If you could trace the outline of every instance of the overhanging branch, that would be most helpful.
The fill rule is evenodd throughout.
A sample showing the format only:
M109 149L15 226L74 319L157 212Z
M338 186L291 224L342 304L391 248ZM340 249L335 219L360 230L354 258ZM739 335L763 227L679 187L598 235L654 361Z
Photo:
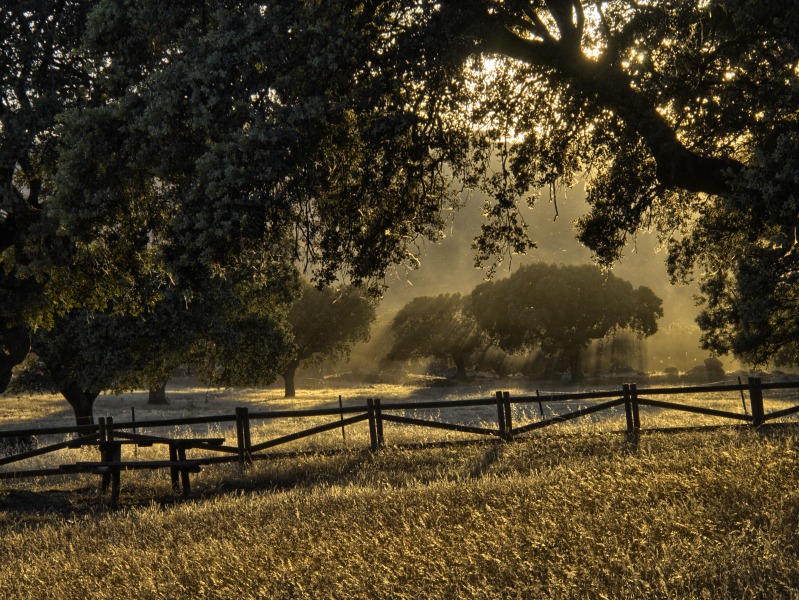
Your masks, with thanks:
M731 174L742 169L743 165L734 159L705 156L697 153L680 142L672 125L639 93L632 86L629 78L616 64L591 60L579 50L555 40L532 40L520 38L496 20L487 22L482 42L477 46L478 51L500 54L530 65L555 71L563 76L580 95L611 110L644 140L656 162L659 183L665 187L712 194L723 194L730 191L728 180Z

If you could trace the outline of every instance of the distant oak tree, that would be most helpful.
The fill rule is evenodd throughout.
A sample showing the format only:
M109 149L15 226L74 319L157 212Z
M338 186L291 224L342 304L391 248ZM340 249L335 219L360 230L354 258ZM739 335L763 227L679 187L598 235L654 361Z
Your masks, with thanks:
M582 354L592 340L601 340L616 330L627 329L645 338L657 332L657 320L663 315L662 302L648 287L635 288L629 283L590 265L566 266L537 263L518 268L509 277L478 285L471 294L471 309L478 324L500 349L510 353L538 350L546 357L552 359L559 369L569 372L572 379L580 379L583 373Z
M369 340L370 328L376 316L374 300L365 295L362 290L351 286L336 288L327 287L319 289L306 283L303 287L300 295L293 303L288 313L292 348L283 364L281 372L285 385L285 397L296 396L295 374L297 369L302 363L311 364L325 360L336 361L347 358L354 343Z
M479 327L468 309L468 298L456 293L432 297L426 296L415 298L405 305L393 318L390 327L393 342L386 358L392 360L403 360L433 357L452 361L456 369L456 373L459 378L466 378L466 361L469 355L480 346L484 339Z

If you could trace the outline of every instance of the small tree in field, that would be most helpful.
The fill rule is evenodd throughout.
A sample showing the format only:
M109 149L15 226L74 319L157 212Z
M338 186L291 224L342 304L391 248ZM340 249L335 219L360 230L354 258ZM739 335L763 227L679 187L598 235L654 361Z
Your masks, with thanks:
M403 307L394 318L391 324L391 331L394 341L387 357L393 360L403 360L427 357L432 357L450 360L455 364L458 378L466 378L466 357L479 346L484 337L466 305L468 298L464 298L461 294L455 293L431 297L425 296L415 298Z
M93 406L97 397L104 391L120 392L142 388L149 389L151 403L155 391L163 390L173 371L187 355L197 333L189 327L191 311L163 305L148 315L136 317L76 310L55 319L53 328L41 330L33 336L33 354L18 369L10 388L12 392L45 391L60 393L72 407L77 425L93 422Z
M376 316L374 302L365 296L359 289L347 286L336 289L327 287L320 289L304 284L300 297L292 305L288 315L288 320L293 334L294 350L285 362L281 375L285 383L285 397L292 397L296 396L295 377L296 371L301 363L309 364L327 359L335 361L348 357L352 347L356 342L369 340L370 327Z
M555 367L569 371L573 380L582 376L582 353L591 341L601 339L614 330L627 328L641 336L649 336L657 332L657 319L663 315L662 302L648 287L633 288L631 284L610 274L604 274L595 266L561 266L538 263L522 267L509 277L477 286L471 296L471 309L478 323L500 348L511 353L538 348L545 358L555 362Z

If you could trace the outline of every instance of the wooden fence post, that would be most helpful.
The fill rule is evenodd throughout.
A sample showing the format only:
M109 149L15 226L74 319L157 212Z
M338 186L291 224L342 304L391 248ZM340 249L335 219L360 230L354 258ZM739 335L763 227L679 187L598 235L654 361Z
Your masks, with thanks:
M248 465L252 464L250 427L248 411L248 407L236 407L236 414L237 442L239 463L242 468Z
M637 451L639 442L640 420L636 384L623 384L623 390L627 429L626 436L632 450Z
M512 418L510 402L510 395L508 391L504 391L503 394L503 407L505 422L505 439L508 441L512 441L513 437L512 429Z
M740 392L742 404L743 411L744 415L748 415L747 409L746 406L745 397L743 388L741 378L742 377L738 376L738 383L740 387Z
M106 419L106 440L111 443L114 439L113 416L108 416ZM119 448L120 446L109 445L109 454L110 460L120 460L121 458L120 453L115 451L115 448Z
M133 426L132 432L133 434L137 434L137 429L135 425L136 420L135 415L135 407L131 406L131 421L134 425ZM138 444L137 444L135 445L134 446L134 457L138 459Z
M544 412L542 403L540 399L540 393L538 389L536 389L536 396L539 397L538 404L540 413L540 417L542 421L544 418Z
M636 436L640 433L640 419L638 399L637 388L637 384L633 383L634 384L630 384L630 396L632 412L633 424L634 431Z
M497 391L496 394L497 420L498 420L499 436L501 439L505 440L507 436L506 429L507 424L504 407L503 394L501 391Z
M100 462L108 462L111 460L109 448L109 444L107 444L107 423L105 417L99 417L98 422L98 431L99 435L98 442L98 446L100 454ZM103 474L101 480L101 491L103 494L107 492L111 479L109 474Z
M380 447L384 447L385 445L384 441L383 424L381 402L379 398L374 399L375 417L375 426L377 446Z
M107 449L106 453L108 457L108 462L121 462L121 444L113 444L114 439L113 418L111 415L106 418L106 437ZM121 472L117 466L109 475L104 475L104 477L110 477L111 485L111 505L114 509L118 508L120 491L121 477Z
M762 382L760 378L756 377L748 377L750 399L752 418L752 423L753 427L758 427L765 422L765 418L762 391Z
M630 389L630 384L623 384L623 394L625 410L627 432L628 436L632 436L634 432L634 422L632 408Z
M370 439L370 448L374 453L378 448L378 441L377 428L375 414L375 404L373 398L367 398L367 410Z
M106 440L106 426L105 417L100 417L98 420L98 441L102 442ZM99 447L102 454L103 449L104 449L101 443ZM101 458L102 461L102 455Z
M339 393L338 399L339 403L340 415L340 419L342 423L341 429L342 433L343 442L346 443L346 433L344 423L343 425L344 419L342 396Z

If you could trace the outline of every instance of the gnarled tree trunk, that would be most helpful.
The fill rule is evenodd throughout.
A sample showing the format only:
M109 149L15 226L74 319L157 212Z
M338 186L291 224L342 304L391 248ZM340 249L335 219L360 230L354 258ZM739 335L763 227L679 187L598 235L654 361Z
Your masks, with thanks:
M284 398L293 398L296 396L295 377L296 371L299 364L298 362L294 362L289 365L281 375L284 380L285 391Z
M150 387L148 395L148 405L169 405L169 402L166 396L166 381L164 383Z
M93 403L100 393L97 393L85 390L74 381L60 387L60 391L72 407L75 415L77 425L93 424Z
M456 367L456 379L466 379L466 370L465 361L462 355L458 354L459 355L453 355L453 359Z
M568 359L569 363L570 377L570 382L578 382L584 380L583 365L583 352L582 348L577 347L570 349Z
M24 328L19 326L11 327L4 327L4 323L0 322L0 393L5 391L11 379L13 367L22 362L30 351L31 343L30 333Z

